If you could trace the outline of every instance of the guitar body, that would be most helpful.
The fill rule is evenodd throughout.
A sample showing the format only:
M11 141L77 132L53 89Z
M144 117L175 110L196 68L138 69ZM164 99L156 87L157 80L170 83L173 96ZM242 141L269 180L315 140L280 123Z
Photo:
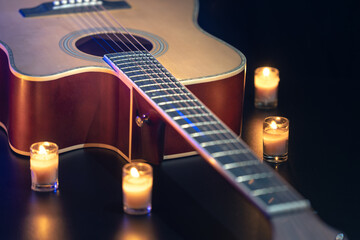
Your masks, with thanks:
M89 37L105 33L124 32L117 23L118 22L140 39L145 39L152 47L149 51L179 80L186 86L226 124L236 133L240 135L245 75L245 58L241 53L223 42L202 31L196 23L197 10L197 2L193 0L180 1L174 0L128 1L130 8L109 11L116 21L107 25L101 20L105 13L88 13L66 14L24 18L18 9L35 7L43 2L38 0L23 1L15 0L0 3L0 124L7 132L11 148L19 154L28 155L30 145L35 142L44 140L56 142L60 148L60 152L86 147L103 147L119 152L126 160L157 154L156 158L160 158L163 153L168 156L177 156L194 150L169 126L165 127L165 123L134 93L130 89L99 56L85 49L92 47L86 43ZM141 128L136 125L134 119L140 114L151 115L148 124ZM165 142L163 149L161 141Z

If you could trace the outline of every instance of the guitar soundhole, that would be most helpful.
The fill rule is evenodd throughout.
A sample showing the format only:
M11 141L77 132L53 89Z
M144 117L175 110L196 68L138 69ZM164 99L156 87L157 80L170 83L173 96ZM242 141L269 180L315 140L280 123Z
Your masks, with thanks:
M97 34L89 35L79 39L75 42L75 46L82 52L95 56L102 57L106 54L116 52L123 52L140 50L144 50L144 48L149 51L151 51L153 47L152 43L146 39L142 37L134 35L118 33L104 33L102 34Z

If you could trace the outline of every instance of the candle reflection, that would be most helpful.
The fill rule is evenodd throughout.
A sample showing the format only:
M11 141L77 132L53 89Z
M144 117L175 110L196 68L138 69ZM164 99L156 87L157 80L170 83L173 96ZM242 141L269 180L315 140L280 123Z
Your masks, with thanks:
M144 216L140 218L139 218L135 216L128 215L124 215L123 219L123 223L115 239L124 240L153 240L158 239L155 229L154 222L153 224L154 220L151 216Z
M244 120L244 124L246 127L246 129L243 129L242 137L259 159L261 161L263 161L263 139L262 141L263 133L263 119L273 112L270 112L272 111L266 112L259 110L253 109L255 110L250 113L252 114L247 114L247 116Z
M33 220L33 224L35 225L34 230L34 235L39 239L44 239L49 238L50 233L49 230L52 227L50 223L51 221L51 219L47 216L44 214L39 214L39 216L35 216Z
M58 192L50 195L43 195L37 194L33 192L29 200L28 209L28 214L23 223L25 231L22 231L27 234L31 233L33 239L40 239L44 240L49 239L54 240L59 239L69 239L66 229L67 229L63 221L64 217L62 213L62 208L57 196ZM23 236L24 240L28 238L28 236Z

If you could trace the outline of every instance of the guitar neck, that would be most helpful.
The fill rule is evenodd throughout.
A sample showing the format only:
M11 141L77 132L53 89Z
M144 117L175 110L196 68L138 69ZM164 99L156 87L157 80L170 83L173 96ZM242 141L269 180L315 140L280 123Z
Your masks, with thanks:
M270 217L282 213L304 210L309 208L309 202L304 199L283 180L267 165L261 163L244 142L240 139L228 128L184 86L174 77L149 53L145 51L136 51L132 52L121 52L104 55L104 60L119 74L121 79L126 80L132 87L137 89L168 123L172 125L199 153L209 163L232 184L248 197L262 211Z

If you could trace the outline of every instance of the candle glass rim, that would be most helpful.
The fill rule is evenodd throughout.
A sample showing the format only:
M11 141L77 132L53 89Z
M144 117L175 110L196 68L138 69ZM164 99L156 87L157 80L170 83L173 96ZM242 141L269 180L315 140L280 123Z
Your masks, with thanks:
M261 67L257 67L254 72L256 76L257 75L262 73L260 72L262 72L264 68L268 68L270 71L270 72L274 74L278 77L279 77L279 70L276 68L274 67L265 66Z
M123 167L123 175L130 175L130 171L132 167L135 167L138 171L140 176L143 176L152 174L153 170L152 166L150 164L142 162L133 162L129 163L126 163Z
M44 146L45 150L46 150L46 154L58 154L58 150L59 148L57 144L53 142L47 141L40 141L42 142L37 142L32 144L30 147L30 156L32 156L34 154L44 154L40 152L40 146Z
M289 119L285 117L277 116L268 116L270 117L266 117L263 122L263 126L264 130L270 127L271 122L274 121L275 121L276 124L278 129L288 129L289 127Z

